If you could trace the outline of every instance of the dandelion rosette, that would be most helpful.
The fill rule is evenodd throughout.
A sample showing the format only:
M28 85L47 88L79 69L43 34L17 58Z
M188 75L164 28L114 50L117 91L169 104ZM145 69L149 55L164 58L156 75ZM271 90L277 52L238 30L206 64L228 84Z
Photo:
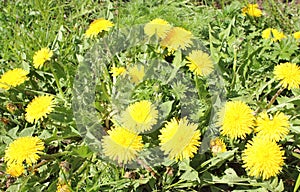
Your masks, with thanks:
M42 67L46 61L49 61L53 55L53 51L48 48L42 48L42 49L36 52L35 53L33 57L33 63L34 67L38 69Z
M282 167L284 163L284 151L281 150L281 147L276 144L276 142L260 137L254 137L253 140L248 143L247 142L246 148L243 152L242 155L242 159L244 163L243 167L247 169L248 175L256 177L262 177L263 180L268 179L279 174L282 169Z
M54 103L54 96L48 95L44 95L46 96L39 96L34 98L28 105L25 111L26 111L25 118L28 122L33 123L38 123L36 122L40 119L43 120L43 118L48 117L46 116L54 110L55 101Z
M23 165L21 164L25 161L28 165L33 165L31 164L36 163L39 158L39 154L41 154L44 149L44 143L37 137L32 137L28 136L26 137L22 137L18 138L11 143L9 145L5 151L4 161L8 163L6 164L10 165L15 163L16 164Z
M197 121L206 108L200 112L203 103L199 98L193 76L185 70L188 66L198 76L209 76L213 78L204 78L203 83L207 82L207 86L212 87L209 92L223 101L223 95L218 94L223 90L223 83L217 84L216 81L222 82L222 78L214 68L213 63L202 43L195 40L191 32L179 27L171 27L163 32L158 31L162 28L152 29L157 26L169 24L163 22L158 24L162 20L155 20L146 26L142 25L111 31L109 36L104 36L87 55L85 62L81 63L74 84L74 93L73 102L74 116L78 125L79 132L88 140L95 151L101 148L101 153L109 159L126 163L128 167L140 165L132 161L138 156L150 165L161 163L165 160L164 156L168 155L170 159L181 160L194 157L200 147L200 130L197 130L198 124L189 123L187 119ZM108 112L116 119L111 121L118 127L122 127L127 131L140 137L149 142L143 150L137 149L129 150L125 147L116 143L118 139L112 140L110 131L105 136L102 117L99 121L99 110L95 106L96 99L100 98L98 88L100 82L112 99L106 104ZM163 119L178 113L186 118L180 119L174 129L167 125L174 121L168 122L165 127L161 128L160 144L150 142L154 134L149 133L162 126ZM111 68L110 75L119 77L117 81L107 75L107 67L112 65L118 68ZM175 134L168 138L164 130L169 129ZM217 130L212 130L206 133L209 139ZM172 53L173 61L169 60L164 56ZM213 103L212 107L217 111L219 104ZM124 67L126 72L122 73L119 67ZM178 65L171 65L169 62L178 62ZM177 98L177 89L181 96ZM172 96L176 91L176 98ZM168 88L173 90L167 93ZM104 53L109 53L110 58ZM215 129L209 125L209 129ZM157 34L157 38L152 37ZM201 61L205 59L205 64ZM203 150L207 150L204 145Z
M138 152L142 150L143 146L142 139L142 137L135 133L125 128L121 127L118 127L108 131L108 135L107 136L103 136L102 142L103 152L104 150L104 155L110 158L110 159L118 161L118 163L127 163L133 160L137 157Z
M221 134L229 137L230 139L245 138L246 134L250 134L252 132L252 128L254 124L254 115L251 113L253 112L249 106L243 102L241 101L229 101L231 102L226 102L225 106L219 113L219 121L218 123L221 127Z
M23 83L28 79L27 74L28 76L29 72L25 70L20 68L16 68L8 71L3 74L0 79L0 88L7 90L8 90L12 87L15 87Z
M288 90L292 89L299 88L300 82L300 67L293 63L286 62L288 63L282 63L279 65L275 66L274 71L274 73L273 71L276 80L280 80L280 82L284 88L288 88Z
M197 130L198 125L197 124L189 123L189 122L186 117L183 118L178 121L174 118L170 120L172 121L166 123L165 127L160 130L161 134L159 137L161 150L166 154L168 154L170 159L181 160L186 159L194 157L194 155L197 151L199 146L200 146L200 132L201 131Z
M89 27L85 33L85 36L89 38L97 36L100 32L105 31L109 31L112 26L113 28L114 24L112 22L103 18L100 18L96 20L91 23Z
M185 58L188 60L187 65L192 72L197 75L202 76L208 76L213 70L213 63L209 55L206 53L200 50L194 50Z
M289 130L289 124L288 117L282 113L280 112L276 113L273 118L270 118L267 113L268 112L263 112L257 117L256 124L257 128L255 130L257 133L258 131L257 136L262 137L266 138L264 139L269 139L273 141L279 141L285 137L288 134Z
M151 37L156 34L159 38L166 38L164 37L168 34L167 33L172 27L168 22L162 19L158 18L155 19L146 24L144 28L145 34Z
M136 102L128 106L126 110L122 115L121 119L122 125L123 125L132 131L136 132L137 133L143 133L143 132L151 130L152 126L156 124L158 116L158 112L150 101L145 100L141 100L143 101Z

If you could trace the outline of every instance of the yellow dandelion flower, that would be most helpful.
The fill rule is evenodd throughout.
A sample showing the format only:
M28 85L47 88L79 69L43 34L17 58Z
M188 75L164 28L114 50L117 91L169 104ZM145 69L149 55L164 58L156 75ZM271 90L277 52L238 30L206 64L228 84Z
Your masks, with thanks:
M100 33L100 32L105 31L109 31L112 26L113 28L114 24L112 22L103 18L99 18L101 19L98 19L92 22L89 27L85 33L85 36L89 38L94 37Z
M29 72L20 68L15 68L17 69L10 70L6 72L1 76L0 81L0 88L7 90L8 90L12 87L15 87L21 84L27 80L28 80L27 74L28 76Z
M200 50L194 50L186 57L188 61L187 64L187 65L192 72L197 75L204 76L208 76L213 70L213 63L209 55L206 53Z
M130 78L130 81L135 84L136 84L140 83L143 79L145 75L144 66L140 66L134 65L136 66L131 67L128 69L128 73Z
M226 148L226 146L222 139L221 139L217 137L217 138L212 139L210 142L210 147L213 154L214 155L227 151Z
M15 163L21 165L24 161L29 165L33 165L31 164L36 163L39 158L39 154L41 154L44 149L44 143L37 137L32 137L28 136L26 137L22 137L18 138L11 143L10 143L8 147L5 151L5 155L4 157L5 163L6 161L8 165Z
M142 150L143 146L142 139L142 137L137 135L137 134L132 132L125 128L122 127L118 127L108 131L109 136L104 136L102 140L102 144L105 157L106 156L113 160L117 160L119 164L120 163L125 163L129 162L133 160L137 157L138 152Z
M117 76L125 74L126 70L124 67L112 67L110 71L111 74L112 72L112 76L117 77Z
M165 154L169 154L169 158L171 159L180 160L180 161L184 159L192 158L197 151L199 146L200 146L200 132L197 128L198 124L189 123L186 117L184 118L179 120L179 122L174 118L169 122L165 125L165 127L160 130L161 134L159 137L161 149Z
M293 37L296 39L300 39L300 31L293 33Z
M250 16L255 17L261 17L262 13L263 12L259 9L258 4L248 4L247 6L242 8L242 12L244 16L247 14Z
M262 177L262 179L268 179L273 176L276 176L282 169L282 167L284 163L284 151L281 150L281 147L276 144L276 142L260 137L256 137L246 145L246 149L243 151L242 155L242 159L244 163L243 167L247 169L248 175L256 177Z
M252 132L252 128L254 124L254 116L252 113L252 111L249 106L243 102L239 101L229 101L231 102L226 102L225 107L219 112L219 116L220 118L218 123L221 127L221 134L227 136L232 139L241 138L245 138L246 134L250 134Z
M46 116L53 111L54 107L54 96L47 95L45 96L39 96L34 98L28 105L25 111L26 111L25 118L28 122L32 123L36 123L39 119L43 120L44 117L48 117Z
M42 67L46 61L50 60L50 59L53 55L53 51L48 48L42 48L42 49L36 52L35 53L33 57L33 64L36 69L37 67L37 69Z
M281 32L275 29L275 30L272 31L274 38L273 36L274 41L278 41L277 40L279 41L284 38L286 38L286 37L283 32Z
M255 129L257 133L257 136L272 140L273 141L279 141L285 137L288 134L289 130L289 124L288 117L282 113L281 112L274 114L276 115L272 118L269 117L267 113L268 112L264 112L260 114L256 121L256 124L257 128Z
M280 82L284 88L288 88L290 91L290 89L299 88L300 82L300 67L293 63L292 63L286 62L288 63L282 63L279 65L275 66L274 71L275 78L276 80L280 80Z
M165 37L167 33L172 27L168 22L162 19L156 18L145 25L144 30L146 35L150 37L156 34L159 38L163 38Z
M270 28L265 29L262 33L262 38L266 39L270 39L271 37L272 42L279 41L284 38L286 37L283 32L281 32L276 29Z
M143 101L136 102L128 106L126 110L122 115L122 119L121 120L123 125L132 131L136 132L137 133L141 133L145 131L149 131L152 127L153 125L157 123L158 113L158 112L150 101L145 100L141 100Z
M12 163L10 165L9 163L6 169L6 173L9 174L14 177L18 177L22 175L23 174L25 170L23 165L22 164Z
M193 44L192 39L193 37L191 32L184 29L180 27L174 27L168 32L166 36L161 42L161 46L163 47L167 47L170 52L175 51L179 49L183 49L184 50L188 47L189 47Z
M271 32L272 34L272 28L268 28L262 31L262 38L267 39L268 39L272 36Z

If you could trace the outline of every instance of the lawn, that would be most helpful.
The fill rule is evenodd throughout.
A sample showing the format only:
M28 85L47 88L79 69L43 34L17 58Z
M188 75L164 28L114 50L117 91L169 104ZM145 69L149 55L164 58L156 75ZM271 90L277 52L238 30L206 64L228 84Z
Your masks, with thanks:
M124 1L100 1L78 0L68 1L48 0L11 1L1 0L0 6L0 191L55 191L59 192L84 191L240 191L299 191L300 182L300 6L299 1L230 1L226 0L200 1L144 1L140 0Z

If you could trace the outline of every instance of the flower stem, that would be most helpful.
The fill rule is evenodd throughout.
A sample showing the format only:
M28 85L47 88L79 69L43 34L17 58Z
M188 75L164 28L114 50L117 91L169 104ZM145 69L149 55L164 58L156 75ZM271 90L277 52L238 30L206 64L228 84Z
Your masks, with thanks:
M153 177L158 178L160 177L156 174L156 173L150 166L146 165L146 164L143 160L139 159L137 160L138 164L142 165L146 170L150 172Z
M54 159L53 160L57 159L57 157L63 156L69 154L69 152L67 151L63 151L65 152L61 152L53 154L45 154L41 155L41 159L48 160Z
M269 109L273 103L274 103L277 98L281 93L284 89L282 86L271 99L268 105L267 104L267 109Z
M53 75L58 89L59 93L63 99L64 100L66 100L64 93L62 90L62 88L60 84L59 80L54 70L52 65L50 65L50 69Z
M199 99L201 99L201 95L199 91L200 90L199 85L200 87L199 82L199 80L197 76L194 76L195 85L197 90L197 92Z

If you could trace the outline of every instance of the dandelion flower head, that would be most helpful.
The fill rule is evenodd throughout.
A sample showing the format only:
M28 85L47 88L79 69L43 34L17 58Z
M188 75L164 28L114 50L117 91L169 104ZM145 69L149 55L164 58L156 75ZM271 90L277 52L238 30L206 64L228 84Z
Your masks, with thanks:
M202 76L206 76L210 74L213 70L213 63L209 55L206 53L200 50L194 50L186 57L188 61L187 64L187 65L189 68L194 74Z
M53 51L48 48L42 48L42 49L36 52L35 53L33 57L33 64L36 69L37 67L37 69L42 67L47 60L48 62L53 55Z
M263 180L268 179L273 176L276 176L282 169L282 167L284 163L284 151L281 150L281 147L276 144L276 142L260 137L254 137L253 140L248 143L247 142L246 148L243 152L242 155L242 159L244 163L243 167L247 169L248 175L256 177L262 177Z
M8 164L7 168L6 169L6 173L9 174L14 177L18 177L22 175L23 174L25 170L23 165L22 164L12 163L13 164Z
M200 132L197 128L198 124L189 123L186 117L184 118L179 120L179 122L174 118L169 122L166 123L165 127L160 130L161 134L159 137L161 149L166 154L168 154L170 159L180 160L180 161L184 159L192 158L197 151L199 146L200 146Z
M145 75L145 73L144 66L141 66L135 65L131 67L128 70L128 74L130 78L130 81L135 84L136 84L140 83L143 79Z
M153 125L157 123L158 113L158 112L150 101L146 100L141 100L143 101L136 102L128 106L126 110L122 115L122 119L121 120L123 125L132 131L136 132L137 133L141 133L145 131L149 131L152 127Z
M20 68L16 68L8 71L3 74L0 79L0 88L7 90L8 90L12 87L15 87L21 84L27 80L28 80L27 74L28 76L29 72Z
M254 116L250 107L245 103L241 101L228 101L230 102L226 102L225 106L219 113L219 123L218 123L221 127L221 134L227 136L231 139L243 138L247 135L245 134L249 134L252 132L252 128L254 124Z
M299 88L300 82L300 67L293 63L292 63L286 62L288 63L282 63L279 65L275 66L274 71L275 78L276 80L280 80L280 82L284 88L288 88L290 91L290 89Z
M258 4L248 4L247 6L242 8L242 11L243 15L244 15L248 14L249 16L256 17L261 17L262 13L263 12L259 9Z
M210 142L210 147L213 154L214 155L227 151L226 148L226 146L222 139L221 139L217 137L217 138L212 139Z
M293 37L296 39L300 39L300 31L293 33Z
M71 192L70 188L69 188L68 184L63 184L59 183L57 184L57 188L56 192Z
M281 32L276 29L270 28L265 29L262 33L262 38L265 39L270 39L271 37L272 42L279 41L286 37L283 32Z
M172 27L168 22L162 19L158 18L156 18L145 25L144 30L146 35L150 37L156 34L159 38L163 38L165 37L167 33Z
M282 113L280 112L276 113L273 118L270 118L267 113L268 112L262 112L258 117L256 121L256 124L257 128L255 129L257 133L257 136L262 137L266 138L264 139L269 139L275 141L279 141L285 137L288 134L289 130L289 124L288 117Z
M117 160L119 164L120 163L125 163L129 162L133 160L137 157L138 152L142 150L143 146L142 139L142 137L137 135L137 134L132 132L125 128L122 127L118 127L108 131L108 135L103 137L102 142L102 144L105 157L106 156L113 160Z
M46 96L40 96L36 97L27 105L25 117L26 120L31 123L36 123L39 119L43 120L44 116L45 117L54 110L54 96L48 95L44 95Z
M92 22L89 27L85 33L85 36L89 38L94 37L100 33L100 32L105 31L109 31L112 26L113 28L114 24L112 22L103 18L99 18L101 19L98 19Z
M22 137L18 138L11 143L9 145L5 151L4 161L8 163L6 164L10 165L15 163L21 165L24 161L29 165L33 165L31 164L36 163L39 158L39 154L41 154L44 149L44 143L37 137L32 137L28 136L26 137Z
M112 72L112 76L117 77L117 76L125 74L126 70L125 67L112 67L110 71L111 74Z
M162 47L167 47L170 53L171 52L181 49L184 50L188 47L189 47L193 44L192 39L193 37L191 32L184 29L180 27L174 27L169 31L164 39L160 43Z

